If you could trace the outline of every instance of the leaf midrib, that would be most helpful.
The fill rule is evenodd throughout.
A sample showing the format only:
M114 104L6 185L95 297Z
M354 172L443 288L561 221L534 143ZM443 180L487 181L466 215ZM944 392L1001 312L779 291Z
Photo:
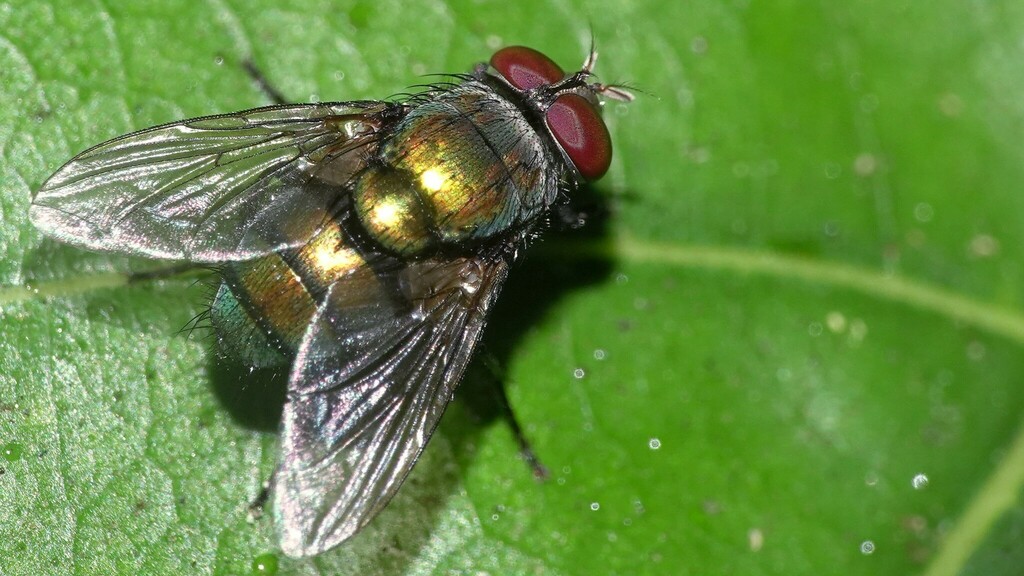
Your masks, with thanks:
M627 236L621 236L611 243L565 243L544 245L541 250L557 255L574 258L614 259L636 264L660 264L679 267L729 271L741 274L752 274L804 281L812 285L845 289L930 312L1005 338L1024 346L1024 313L921 281L861 266L791 255L769 250L730 246L698 245L685 246L640 240ZM123 287L129 284L131 276L121 271L82 275L28 285L0 287L0 306L41 298L71 296L99 290Z

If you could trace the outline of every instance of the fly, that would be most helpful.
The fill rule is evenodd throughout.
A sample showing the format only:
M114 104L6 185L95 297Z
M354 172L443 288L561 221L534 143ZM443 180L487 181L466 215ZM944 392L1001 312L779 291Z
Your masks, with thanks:
M424 448L454 392L514 260L570 188L601 178L611 164L611 137L601 115L601 98L630 99L624 89L592 82L593 52L578 72L567 74L543 53L517 45L496 51L489 62L402 102L362 101L273 106L164 124L114 139L79 154L48 178L35 197L29 215L37 229L58 240L86 249L213 265L222 279L209 313L221 352L256 367L290 363L279 460L272 491L282 551L291 556L312 556L342 543L370 521L393 497Z

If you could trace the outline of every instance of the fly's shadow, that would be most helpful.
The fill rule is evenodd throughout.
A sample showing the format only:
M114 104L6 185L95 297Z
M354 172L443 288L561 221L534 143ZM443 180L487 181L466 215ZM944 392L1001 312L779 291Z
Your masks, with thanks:
M289 366L285 364L268 368L252 368L230 358L226 358L216 350L216 342L211 342L208 370L212 390L218 401L229 413L236 422L243 427L262 432L276 432L279 428L286 396L289 371Z
M443 418L438 432L448 441L456 461L462 463L472 460L481 433L491 425L501 425L502 418L510 418L514 432L519 428L505 401L503 388L506 383L500 379L501 368L508 365L524 335L544 318L561 299L581 288L605 282L611 274L613 260L592 258L592 252L574 258L571 246L600 244L608 240L608 199L586 186L573 193L574 202L554 214L543 243L569 250L531 250L515 264L485 327L483 339L456 393L455 402L463 407L457 415L469 415L470 423ZM428 448L421 461L379 519L355 536L351 542L355 565L375 570L386 565L402 572L427 544L450 495L441 486L450 486L457 482L458 470L446 465ZM251 370L210 350L210 369L212 388L221 403L239 424L256 430L272 433L278 429L286 396L289 366ZM487 369L486 357L493 358L499 367L498 371ZM544 457L543 447L534 447L541 464ZM531 472L525 463L522 470L525 479Z
M570 202L553 211L550 225L539 245L531 248L513 265L506 283L490 316L475 358L456 392L455 400L465 406L474 423L471 427L442 423L442 430L452 441L461 460L472 453L478 434L495 420L510 418L514 434L518 432L515 416L505 402L503 369L509 365L523 336L547 316L551 308L566 296L587 286L601 284L611 276L614 264L611 258L594 258L592 252L573 254L572 246L601 245L609 241L608 223L611 210L607 196L589 186L583 186L572 193ZM544 450L532 445L533 455L544 464ZM543 246L558 246L558 250L545 250ZM530 454L523 452L529 465ZM528 435L519 442L529 441ZM498 365L496 370L487 365Z

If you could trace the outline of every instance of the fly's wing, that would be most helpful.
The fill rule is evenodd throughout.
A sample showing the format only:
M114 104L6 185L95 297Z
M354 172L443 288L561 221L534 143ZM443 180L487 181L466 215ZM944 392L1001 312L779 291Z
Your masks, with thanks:
M76 156L47 180L34 198L29 217L37 228L56 239L88 249L199 262L239 261L305 243L323 222L309 221L302 229L291 226L288 237L282 237L276 225L279 221L299 222L304 212L328 207L339 196L343 175L352 173L365 161L366 147L375 144L376 118L388 105L380 102L350 102L267 107L231 114L198 118L151 128L108 141Z
M290 556L315 555L344 541L373 518L394 495L422 451L442 415L465 368L484 325L486 315L505 278L508 264L503 260L464 258L446 261L432 260L417 263L368 266L331 286L303 340L291 376L289 396L284 410L282 459L275 477L275 506L283 551Z

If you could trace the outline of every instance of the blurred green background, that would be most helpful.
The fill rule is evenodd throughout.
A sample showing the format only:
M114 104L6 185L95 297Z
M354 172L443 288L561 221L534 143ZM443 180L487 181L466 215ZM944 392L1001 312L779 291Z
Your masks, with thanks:
M1017 574L1024 557L1024 510L1018 501L1024 476L1024 269L1021 264L1024 205L1024 5L1018 2L794 1L435 2L284 0L139 3L18 0L0 4L0 395L0 574L98 574L283 574ZM249 56L276 86L296 101L386 98L432 73L466 71L504 44L528 44L571 69L583 60L593 31L601 56L597 71L604 82L628 81L642 90L635 103L606 106L617 153L610 174L591 190L611 212L577 233L554 234L518 268L486 337L504 367L512 403L553 478L537 484L517 456L514 439L487 396L487 371L473 370L421 462L393 505L352 542L313 560L280 558L269 515L250 523L246 510L276 459L273 408L258 385L225 386L202 334L178 334L206 305L209 290L189 278L123 285L123 273L147 263L81 252L44 239L26 222L32 191L70 156L104 139L161 122L267 104L239 66Z

